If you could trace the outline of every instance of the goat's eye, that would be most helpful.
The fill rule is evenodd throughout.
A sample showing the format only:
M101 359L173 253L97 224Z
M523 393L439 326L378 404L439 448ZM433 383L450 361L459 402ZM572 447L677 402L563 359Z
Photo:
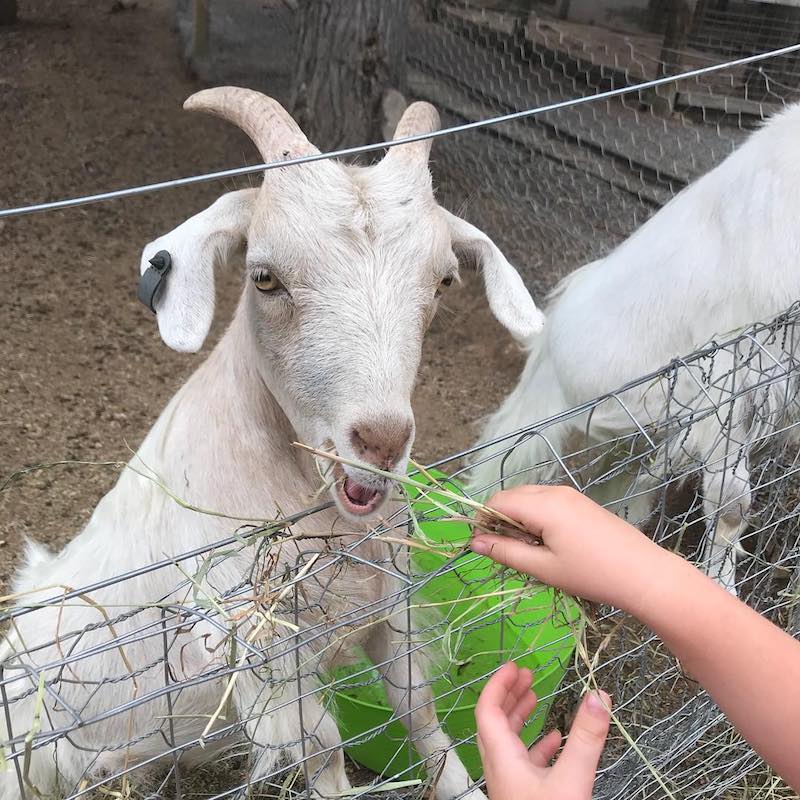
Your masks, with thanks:
M441 280L437 288L436 292L437 296L448 287L452 284L454 279L453 276L447 276Z
M283 289L283 285L273 273L265 271L256 272L252 277L253 281L256 287L260 292L271 293Z

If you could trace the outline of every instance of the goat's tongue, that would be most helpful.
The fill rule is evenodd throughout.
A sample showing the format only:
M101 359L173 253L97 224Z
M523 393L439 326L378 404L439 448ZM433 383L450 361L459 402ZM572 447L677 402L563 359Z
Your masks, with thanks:
M377 490L361 486L353 481L348 476L344 483L344 491L350 501L356 505L366 506L373 500L378 493Z

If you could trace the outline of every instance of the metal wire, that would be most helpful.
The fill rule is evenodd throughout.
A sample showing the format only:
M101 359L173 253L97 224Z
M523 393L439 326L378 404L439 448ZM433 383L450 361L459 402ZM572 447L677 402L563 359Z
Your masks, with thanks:
M505 114L488 119L447 127L438 131L370 144L351 147L279 161L222 170L72 198L9 208L0 210L0 219L69 208L135 196L147 193L218 180L230 179L276 168L304 164L334 158L346 158L413 142L440 138L536 116L542 114L644 91L666 85L797 52L800 48L800 43L703 67L595 94Z
M343 610L336 620L306 618L309 583L322 581L333 601L352 562L353 550L392 531L402 534L409 522L402 514L390 526L378 528L328 551L325 562L305 568L321 551L309 550L286 575L263 575L269 595L290 591L295 630L283 636L277 628L255 648L216 611L197 606L180 588L177 601L141 605L75 632L54 630L48 645L45 617L32 628L23 624L54 608L68 621L74 592L5 610L3 619L13 619L13 630L27 630L26 644L4 660L1 683L7 713L37 696L36 685L46 685L44 704L51 716L38 728L16 730L5 738L6 758L19 766L25 752L95 749L88 765L163 737L164 746L91 781L82 780L69 795L74 798L133 777L168 758L170 774L177 783L186 780L182 754L237 737L251 724L261 724L263 707L244 708L209 735L186 738L178 734L183 699L203 685L224 687L235 675L257 675L262 692L281 694L269 702L269 715L290 714L299 703L368 689L393 660L365 665L333 681L324 664L326 651L342 646L342 635L363 625L377 625L383 617L405 621L426 586L447 575L456 582L464 599L491 592L500 576L478 575L470 580L470 566L481 560L471 554L444 561L436 572L413 577L410 606L402 601L408 591L400 580L395 593L380 595L371 606ZM799 374L793 353L776 348L800 322L800 310L793 308L772 322L757 325L724 342L700 349L661 370L582 407L535 424L540 434L586 414L587 405L596 408L612 403L629 418L631 435L591 444L579 453L560 453L553 463L583 485L589 469L596 485L621 479L632 486L644 478L649 492L668 492L673 484L714 468L716 457L722 466L746 446L728 436L726 453L688 465L679 474L659 473L656 489L648 478L664 443L681 448L687 434L705 419L724 420L736 402L762 403ZM743 743L715 747L720 737L727 736L724 720L704 695L682 680L679 668L653 636L639 637L635 622L607 609L594 622L599 631L617 632L605 657L593 669L595 681L614 689L618 717L661 774L685 789L694 789L698 774L724 774L735 767L743 776L760 768ZM751 479L757 497L746 539L751 555L740 565L736 581L741 594L767 617L783 623L795 600L784 592L800 560L800 507L794 493L799 466L785 468L798 457L788 443L797 423L790 406L769 409L770 421L746 447L752 454ZM491 630L521 599L518 595L464 615L465 606L454 606L442 617L417 622L400 651L401 671L414 681L406 659L439 648L450 652L455 637L462 645L483 630ZM669 380L676 370L702 380L705 391L694 390L695 405L686 411L661 418L637 419L631 403L618 404L634 386L651 386L656 379ZM612 745L598 781L599 797L649 796L654 791L652 771L625 748ZM238 642L245 659L222 664L212 657L208 667L193 677L180 677L182 650L196 637L199 624L214 622L228 643ZM517 608L497 659L536 657L543 672L557 662L559 649L574 635L567 629L546 643L526 644L522 632L541 623L520 624ZM290 762L314 782L320 759L336 759L339 743L310 746L322 721L305 720L298 739L259 745L280 752L299 748ZM680 512L659 510L656 518L639 522L665 545L687 524L687 513L696 513L694 525L713 526L717 514L708 515L692 500ZM124 649L134 659L135 647L158 641L159 657L132 670L122 664L90 681L81 674L105 655ZM440 707L479 687L493 670L482 668L437 691ZM256 586L240 586L219 596L228 616L251 612ZM570 677L543 701L572 696L586 678L579 662ZM104 708L102 700L111 686L139 681L129 700ZM388 721L370 725L344 743L351 748L384 734ZM107 721L117 733L105 735L103 747L89 745L86 733ZM258 538L236 538L237 554L258 553ZM196 554L198 574L204 574L203 563L221 553L218 546ZM374 565L392 579L399 573L391 555ZM527 431L516 432L491 445L520 446ZM263 779L278 782L288 766L277 761ZM738 374L733 382L709 366L709 358ZM290 655L294 668L279 678L275 671ZM137 579L139 569L117 577L118 583ZM115 633L83 643L83 639L104 629ZM267 550L281 546L279 539L266 537ZM766 372L761 366L765 347L771 356ZM623 467L613 458L620 450L627 455ZM689 744L698 752L695 761L685 755ZM228 537L223 558L234 558ZM373 791L390 781L377 779L370 784ZM173 563L162 562L156 570L174 570ZM505 449L494 457L500 472ZM585 454L595 451L604 457L588 461ZM632 496L625 486L613 498ZM131 736L125 720L137 719ZM667 706L653 708L654 694ZM409 711L425 708L418 698ZM740 355L732 364L726 357L732 352ZM310 508L309 518L325 512ZM38 630L36 648L29 635Z

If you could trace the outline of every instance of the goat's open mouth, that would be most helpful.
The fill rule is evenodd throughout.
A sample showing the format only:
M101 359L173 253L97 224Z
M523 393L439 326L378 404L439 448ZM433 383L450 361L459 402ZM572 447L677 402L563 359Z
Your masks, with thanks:
M386 495L387 488L376 488L372 486L364 486L346 474L340 465L336 464L334 469L335 489L341 507L350 514L356 516L365 516L374 512L382 503Z

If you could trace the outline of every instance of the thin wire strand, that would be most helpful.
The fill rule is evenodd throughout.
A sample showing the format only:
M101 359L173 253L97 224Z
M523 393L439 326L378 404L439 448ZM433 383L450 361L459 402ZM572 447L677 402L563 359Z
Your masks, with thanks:
M173 188L238 177L276 168L296 165L334 158L344 158L414 142L434 139L523 119L545 113L621 96L675 82L797 52L800 48L799 43L769 51L687 71L680 73L594 94L441 129L436 131L378 143L357 146L285 160L222 170L72 198L9 208L0 210L0 219L76 207Z

